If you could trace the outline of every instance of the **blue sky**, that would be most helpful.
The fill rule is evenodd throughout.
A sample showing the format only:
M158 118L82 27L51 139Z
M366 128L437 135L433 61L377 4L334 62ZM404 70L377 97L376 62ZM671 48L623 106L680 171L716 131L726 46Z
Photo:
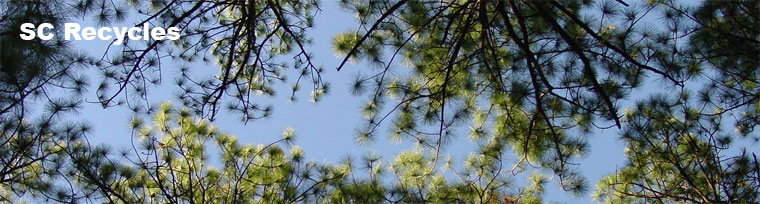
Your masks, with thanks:
M251 121L246 125L239 121L237 115L224 113L213 123L221 130L237 136L241 143L267 144L280 138L280 133L287 127L294 128L297 136L295 144L303 148L308 158L315 161L337 163L348 154L356 158L369 152L379 152L385 161L391 160L396 151L412 148L412 144L402 143L398 144L390 142L385 135L380 134L376 142L366 146L360 146L355 141L355 129L360 128L363 122L359 114L359 107L367 101L365 97L352 96L349 91L349 84L357 72L368 69L366 63L350 64L338 73L335 69L343 59L334 55L331 46L332 36L338 32L355 29L357 23L353 15L339 8L336 1L323 1L321 6L322 12L317 15L315 26L308 34L315 42L308 48L314 57L316 64L325 67L324 79L330 82L332 88L330 94L318 103L308 102L310 90L304 89L297 93L300 100L294 103L288 100L290 93L290 83L278 84L278 94L272 98L259 97L258 101L262 104L270 104L274 106L274 112L271 118ZM88 136L93 143L110 145L116 150L130 147L130 129L127 121L134 115L125 107L114 107L106 109L95 103L88 103L83 110L73 118L87 120L94 128L94 132ZM624 163L622 142L617 140L619 131L615 128L602 131L597 131L587 137L592 151L588 156L580 161L579 168L587 178L592 192L595 182L602 176L612 172ZM460 132L446 148L446 153L453 156L456 166L466 153L473 151L475 146L466 139L465 131ZM550 177L552 182L546 188L545 201L588 203L590 193L580 198L573 198L570 194L562 192L558 186L554 184L558 180ZM150 89L149 96L150 103L156 103L167 100L176 100L173 93L178 90L171 78L165 78L161 87ZM73 41L74 47L94 56L101 56L110 41L96 41ZM213 73L219 70L212 64L192 64L190 69ZM96 87L90 87L86 101L98 101L94 91ZM163 69L164 76L174 76L178 71L172 67ZM87 19L80 19L82 26L95 26ZM89 81L95 86L99 81L99 77L93 75ZM133 26L132 21L108 26ZM525 171L522 176L529 176L530 171ZM407 69L403 67L394 67L400 70ZM517 185L521 184L521 179L517 179ZM459 128L466 130L466 125Z

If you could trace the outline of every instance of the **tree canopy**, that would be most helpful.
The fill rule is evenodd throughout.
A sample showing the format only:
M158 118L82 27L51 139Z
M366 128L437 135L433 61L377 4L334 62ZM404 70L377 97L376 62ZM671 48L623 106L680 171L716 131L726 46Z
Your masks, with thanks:
M760 203L760 165L756 156L759 137L754 127L760 123L760 22L760 4L757 0L685 2L666 0L645 1L503 1L341 0L339 6L356 16L354 29L333 36L332 49L342 60L337 72L355 69L360 73L350 85L352 94L366 98L366 105L359 110L365 122L355 138L358 144L369 144L383 135L416 145L386 160L372 153L335 164L309 161L295 141L294 129L285 129L280 140L260 145L244 144L210 124L226 110L246 124L273 114L273 105L256 103L256 97L276 95L278 83L291 83L290 96L293 101L303 82L311 85L312 102L329 94L329 80L321 75L327 72L313 56L308 35L321 11L320 2L313 0L250 1L246 0L187 1L167 0L143 1L42 0L0 2L0 124L3 129L0 148L0 201L39 200L60 202L171 203L542 203L547 182L556 182L570 196L589 196L600 202L685 203ZM20 41L18 28L23 22L60 24L75 18L90 18L100 25L128 21L182 29L181 40L126 41L122 46L109 46L106 53L76 53L60 35L51 40ZM114 152L110 146L89 143L90 125L67 121L66 114L79 110L90 85L88 72L97 73L94 93L103 109L126 107L134 111L131 148ZM588 181L577 164L594 148L588 144L589 137L600 130L618 131L618 140L625 142L625 165L597 181ZM460 163L445 157L445 148L454 137L465 137L478 146ZM168 84L179 90L171 102L157 104L148 99L148 92ZM210 71L184 65L195 63L215 68ZM368 63L370 68L356 68L350 63ZM168 76L167 69L179 70L179 76Z

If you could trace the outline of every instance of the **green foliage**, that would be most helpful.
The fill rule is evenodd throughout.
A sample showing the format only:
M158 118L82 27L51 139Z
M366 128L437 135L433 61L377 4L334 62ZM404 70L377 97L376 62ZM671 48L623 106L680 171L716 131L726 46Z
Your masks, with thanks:
M267 1L205 1L129 0L126 5L103 1L81 1L75 7L81 15L97 14L98 20L106 22L123 20L120 15L131 10L137 19L145 19L136 26L146 23L163 27L176 27L182 30L180 41L129 41L117 51L109 52L112 56L98 62L103 76L97 90L98 100L105 107L124 104L137 113L149 113L156 108L146 98L150 87L157 86L167 79L162 73L181 73L174 80L181 92L175 97L195 113L213 120L221 109L238 113L242 122L270 116L273 108L269 105L256 104L251 97L259 95L272 96L277 93L273 86L276 82L288 82L288 76L294 76L291 98L295 100L295 93L300 83L307 81L313 84L312 100L317 101L328 92L328 86L321 78L322 69L313 63L311 55L306 49L311 41L304 32L313 26L313 18L319 10L317 0ZM209 72L188 69L185 64L209 64L220 69L209 76ZM277 58L282 56L293 56L292 64ZM183 66L167 66L177 64Z
M470 202L498 203L503 200L533 202L540 201L541 190L546 181L540 174L529 180L528 188L516 193L503 192L499 187L509 182L498 178L486 184L473 178L469 183L449 182L440 174L430 174L426 168L432 160L417 150L399 153L392 163L384 165L378 155L370 154L361 159L363 164L358 168L350 157L338 165L322 164L304 161L304 151L297 146L286 146L294 137L293 129L285 129L281 139L266 145L240 145L235 137L221 132L203 120L194 120L186 109L175 110L169 103L162 103L155 113L152 124L144 124L138 119L133 119L134 148L120 153L124 157L118 160L112 159L108 150L102 147L89 148L85 143L69 144L78 152L72 152L71 178L84 197L71 196L68 198L115 203L245 203L259 202L270 203L286 203L315 202L319 203L442 202ZM471 164L474 171L483 171L488 159ZM467 172L466 178L486 174L496 177L499 172ZM397 180L389 183L382 180L388 170L397 176ZM367 177L357 177L366 172ZM218 163L213 158L222 159ZM208 154L219 154L214 157Z
M430 173L435 171L442 147L458 126L470 125L470 140L480 145L464 166L465 172L485 166L501 171L510 155L517 158L513 171L529 166L551 170L564 190L580 195L588 189L586 180L573 168L575 161L589 151L585 135L599 129L622 128L629 162L620 172L600 181L596 192L601 199L612 203L638 201L648 202L673 201L718 203L723 202L755 202L760 184L753 174L759 172L746 151L731 157L730 133L715 137L729 116L736 117L736 130L740 137L758 141L753 128L758 124L757 109L758 46L758 1L706 1L697 8L670 1L652 1L645 5L629 5L621 1L447 1L443 2L399 0L395 1L343 1L344 8L355 12L362 28L336 36L333 42L335 53L346 55L340 71L349 59L365 59L377 65L379 59L384 66L369 77L356 79L356 87L377 91L369 93L369 105L361 110L368 122L358 138L362 142L376 133L378 126L389 118L394 139L406 139L429 151L423 153L433 161L418 165ZM659 109L658 102L642 105L624 117L618 114L619 105L623 99L645 100L639 88L656 81L681 96L673 102L686 107L686 126L656 125L659 120L674 122L667 117L663 119L640 113L652 109L665 115L675 115L679 113ZM662 26L656 27L644 25L653 18L660 18ZM674 171L671 163L685 162L683 170ZM693 139L658 139L677 138L672 132L679 132ZM406 72L393 69L396 63L410 69ZM690 98L691 91L700 93L698 102ZM656 150L669 145L677 150ZM372 50L392 50L390 55ZM477 178L488 177L488 173L479 172ZM516 188L505 184L502 189ZM649 100L660 100L653 94ZM731 181L716 178L736 178ZM646 145L642 140L655 142ZM712 120L710 125L700 123Z
M304 151L295 144L295 129L285 128L280 139L268 144L243 144L209 124L223 107L235 113L245 122L271 115L272 106L255 104L256 95L275 96L275 83L292 82L291 100L304 79L312 84L311 101L317 102L331 91L307 49L310 41L306 34L320 8L317 0L213 1L125 0L0 1L0 192L0 202L25 200L54 202L159 203L542 203L547 182L554 182L573 195L584 196L590 187L576 163L590 151L586 136L599 130L618 128L625 145L626 165L596 182L593 197L608 203L759 203L760 169L753 147L760 140L754 127L760 124L760 101L758 94L760 31L758 1L706 1L694 7L667 0L649 1L639 6L621 1L426 1L412 0L372 1L342 0L340 6L356 14L359 28L337 34L332 41L335 54L344 58L338 72L349 62L370 61L372 69L361 70L351 85L351 93L369 98L359 111L366 123L358 132L357 141L361 144L373 143L387 125L392 140L416 144L387 161L372 152L357 160L349 156L337 164L307 161ZM88 17L103 25L135 17L155 26L182 28L181 41L131 41L96 60L76 54L60 36L51 41L19 41L19 25L24 22L60 24L71 17ZM95 67L102 76L95 93L104 108L125 104L138 114L130 120L132 148L118 151L88 143L89 125L64 122L63 114L78 111L89 84L79 67ZM168 72L177 74L179 109L167 102L156 105L147 100L148 91L161 84ZM446 145L462 132L478 147L460 162L446 157ZM208 73L173 64L205 63L217 68ZM619 113L626 100L637 100L636 106ZM664 87L668 95L659 95L648 89Z
M627 126L623 133L623 138L627 144L626 152L628 164L617 172L602 179L597 185L599 199L609 203L630 202L634 201L660 203L667 201L681 202L716 203L730 202L745 203L757 202L759 198L757 193L760 183L757 176L758 170L756 156L744 149L737 155L730 153L729 144L721 141L730 134L720 128L721 118L700 113L695 108L678 101L664 97L656 97L646 101L640 102L634 110L626 115Z
M31 192L32 196L44 198L54 196L59 190L55 178L63 175L61 168L67 160L65 152L69 143L78 141L91 130L88 125L60 121L61 116L81 109L81 94L86 91L87 79L80 73L81 67L90 64L92 60L70 50L68 43L63 40L61 32L56 30L56 37L48 41L36 40L25 41L20 38L20 26L24 23L48 23L59 27L66 19L65 8L52 1L2 1L0 5L0 202L16 202L19 196Z
M83 152L75 156L76 166L76 180L85 195L91 195L87 199L117 203L211 203L250 203L254 202L277 203L305 202L311 198L311 193L337 176L317 175L316 171L332 171L326 166L304 161L303 151L297 146L286 147L280 145L292 141L294 134L292 129L287 129L283 134L282 139L266 145L240 145L235 137L221 132L204 120L194 120L186 109L175 110L169 103L162 103L154 116L152 124L143 124L137 120L133 129L135 147L121 154L125 156L121 161L109 159L104 155L93 154L97 149ZM221 158L217 163L213 158Z
M563 188L579 193L586 191L585 181L571 166L572 161L586 154L588 150L583 133L577 134L570 130L578 126L588 131L591 126L620 126L616 103L641 83L644 72L651 72L679 84L674 77L644 63L649 57L632 60L631 53L623 52L630 47L646 45L629 40L635 37L633 25L639 18L621 20L623 24L631 24L631 30L623 31L611 29L602 30L581 16L580 9L592 9L589 4L573 1L562 2L544 1L518 3L511 1L457 1L441 2L403 1L345 1L343 7L356 12L365 33L342 33L335 37L333 43L336 54L346 54L346 59L367 59L374 63L384 57L380 50L394 50L390 60L381 62L385 67L371 77L357 79L357 84L367 81L374 81L368 89L378 91L370 93L370 104L362 110L367 120L367 126L358 139L375 134L378 125L395 112L397 116L392 122L393 134L398 138L408 138L424 147L433 149L433 157L438 158L441 147L456 126L472 124L474 142L481 144L479 154L494 157L499 167L511 150L519 160L517 166L522 166L524 162L551 170L559 177ZM392 65L397 57L411 70L405 74L392 75ZM619 21L617 14L609 14L597 20L605 22ZM386 113L380 112L388 109L385 105L390 103L392 108ZM428 166L437 166L436 161ZM389 80L395 76L400 80Z
M627 143L626 154L628 162L623 168L599 181L597 185L597 198L610 203L631 202L654 203L677 202L702 203L755 203L760 201L760 169L754 147L759 139L753 128L758 124L757 110L758 90L755 86L759 75L760 59L758 54L760 27L757 23L760 6L757 1L707 1L695 8L685 7L669 1L657 4L665 9L669 27L677 34L693 32L687 44L669 44L671 52L680 57L666 64L685 68L691 75L704 77L704 88L696 89L697 97L691 96L691 89L682 89L679 96L654 96L641 102L625 116L628 124L621 137ZM683 23L693 21L693 26ZM684 28L676 28L681 23Z

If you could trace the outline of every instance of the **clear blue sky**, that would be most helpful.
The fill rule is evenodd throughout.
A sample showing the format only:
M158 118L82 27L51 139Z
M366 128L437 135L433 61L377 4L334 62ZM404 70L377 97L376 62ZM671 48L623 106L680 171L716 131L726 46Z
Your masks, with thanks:
M308 102L309 94L307 87L298 93L300 100L294 103L288 100L290 94L289 83L279 85L278 94L272 98L259 97L260 104L273 104L275 113L270 118L252 121L245 125L239 121L237 115L224 113L214 123L219 129L237 136L241 143L265 144L279 139L283 128L294 127L297 136L295 144L303 148L308 158L315 161L336 163L347 154L357 158L370 151L379 152L385 161L391 160L396 151L412 148L408 143L395 144L390 142L381 134L376 142L368 146L360 146L354 142L355 130L363 124L359 114L359 107L366 101L365 97L350 96L348 85L358 71L367 69L364 64L350 64L340 72L334 71L341 59L334 55L331 46L332 36L339 32L356 28L357 23L353 15L344 11L337 6L337 1L327 0L321 4L322 11L316 18L315 28L308 33L315 43L308 49L313 53L316 65L322 65L326 71L323 76L331 85L331 93L318 103ZM88 137L93 143L110 145L116 150L130 147L130 131L128 121L132 114L126 107L115 107L104 110L99 104L87 104L82 112L74 118L87 120L94 126L94 132ZM587 158L580 160L579 168L586 175L592 192L595 182L602 176L612 172L625 162L622 155L623 144L617 140L619 131L614 128L600 132L596 132L588 137L591 151ZM551 182L546 188L545 201L580 203L588 203L592 201L587 196L580 198L572 198L570 194L562 192L556 183L557 179L551 177ZM173 78L165 78L162 87L150 89L149 100L153 103L168 100L175 101L173 93L178 90L173 82ZM467 141L464 131L460 132L446 149L447 153L457 158L462 158L465 154L474 150L475 145ZM74 41L74 47L95 56L101 56L110 41L99 41ZM191 66L191 70L208 70L212 73L219 69L212 65L195 64ZM87 101L97 101L94 91L96 87L91 87L86 97ZM164 76L174 76L178 71L173 68L165 68L163 72ZM99 77L95 76L90 78L92 85L98 85ZM112 26L132 26L133 22L109 25ZM81 26L96 26L84 19ZM528 176L531 172L525 171L523 176ZM407 69L402 66L395 69ZM210 157L218 158L215 154ZM522 183L518 178L518 185Z

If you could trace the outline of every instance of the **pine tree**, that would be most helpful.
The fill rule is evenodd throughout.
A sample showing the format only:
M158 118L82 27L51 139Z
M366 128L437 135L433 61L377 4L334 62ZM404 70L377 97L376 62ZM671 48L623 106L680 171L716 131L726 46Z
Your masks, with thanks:
M625 142L626 165L595 183L594 198L608 203L635 202L755 203L760 200L760 166L752 146L760 140L754 127L760 123L759 77L760 31L758 1L707 1L692 5L666 0L632 3L624 1L496 1L342 0L342 7L357 14L358 28L334 36L334 51L345 58L337 70L352 69L345 63L367 61L374 69L362 69L352 86L352 93L369 97L360 111L366 122L357 136L359 144L373 142L387 125L392 139L417 144L387 160L371 153L334 164L305 161L305 154L294 142L294 129L285 129L280 140L261 145L239 144L235 138L210 124L225 107L246 122L271 115L272 107L254 103L255 94L275 95L275 83L292 82L291 98L304 82L312 84L312 100L317 101L330 90L308 49L310 40L306 35L320 9L317 0L255 1L251 0L187 1L155 0L98 1L86 0L0 1L0 128L0 202L23 200L58 202L161 203L542 203L545 184L554 181L573 195L586 195L589 185L576 163L590 151L588 136L599 130L620 130L620 139ZM19 40L21 22L60 24L73 17L93 18L101 25L124 21L129 15L153 26L181 28L182 40L128 41L97 59L76 54L58 34L53 41ZM138 113L131 121L133 147L115 152L108 145L92 145L86 140L91 126L64 122L66 113L77 112L89 84L80 67L96 68L102 76L95 92L103 108L124 105ZM444 149L461 129L469 129L468 139L479 146L460 163L446 157ZM173 78L181 90L176 99L182 105L153 104L146 98L150 90ZM173 64L189 64L209 61L214 77L197 78L200 71ZM179 69L179 76L165 76L170 69ZM621 110L627 101L636 101L633 107ZM667 94L645 90L654 87L663 89ZM148 123L141 114L153 115Z
M617 172L601 180L597 185L599 199L612 203L625 202L661 203L665 201L699 203L760 203L760 167L754 146L760 138L754 128L758 123L758 111L760 104L757 87L760 63L760 28L758 24L760 8L758 1L707 1L696 7L685 6L666 1L656 3L663 8L670 29L678 36L686 37L687 43L680 44L675 42L668 45L670 52L676 54L677 58L666 65L685 67L693 76L694 86L682 88L677 96L656 96L639 102L634 109L625 115L627 125L621 138L627 143L626 153L628 164Z
M33 197L50 197L59 190L54 180L63 174L61 166L66 162L66 156L63 150L67 148L66 143L80 141L91 129L87 124L70 122L66 123L60 120L63 114L74 112L81 107L81 94L85 91L88 81L80 72L82 68L92 63L91 59L78 53L69 51L69 43L65 42L58 31L48 29L47 32L55 32L59 34L53 39L46 41L36 39L28 41L20 39L21 32L19 28L24 22L38 25L42 23L49 23L55 26L61 25L67 17L62 7L53 1L2 1L0 5L0 202L10 202L30 192Z
M357 80L354 87L363 89L368 83L370 92L370 100L366 108L367 127L358 140L371 140L376 133L376 127L395 112L397 118L392 121L394 137L409 139L430 150L427 154L436 160L427 167L432 171L437 165L441 147L457 125L471 125L470 139L482 145L478 153L496 160L491 167L493 173L502 171L510 165L503 163L511 151L519 161L514 167L536 166L553 171L565 190L581 193L587 189L586 181L573 166L573 161L588 152L587 134L594 126L603 129L621 126L617 102L641 85L647 75L678 85L683 81L680 70L657 66L647 63L653 57L645 54L655 48L646 48L648 41L633 41L641 37L636 22L642 18L634 11L624 12L616 9L616 2L607 2L599 5L600 17L593 18L580 11L595 9L595 3L575 1L460 1L434 2L402 1L344 1L344 6L357 13L362 33L349 32L336 36L334 43L335 51L345 55L344 62L353 59L366 59L382 66L377 73ZM396 59L411 68L410 73L393 76L388 72ZM391 50L390 60L382 61L384 50ZM379 112L389 103L392 108L387 112Z
M95 202L122 203L236 203L311 203L454 202L474 202L497 203L504 199L513 200L537 201L540 197L540 187L547 180L538 174L528 182L530 186L512 197L506 197L508 192L489 192L487 185L476 188L463 183L446 181L442 175L424 176L430 160L419 152L409 151L400 153L390 164L383 164L378 156L372 154L362 157L362 165L356 165L352 158L335 165L306 162L303 150L297 146L292 146L296 135L292 129L283 130L281 139L265 145L238 144L236 137L223 133L203 119L193 120L192 112L184 108L177 109L168 103L162 103L149 124L139 117L132 118L134 147L120 153L121 159L110 158L106 147L89 148L86 143L74 144L77 152L70 152L72 175L78 186L74 198ZM389 168L399 181L391 185L382 181ZM493 178L492 188L507 184L506 180ZM492 162L474 159L472 167L485 165L478 163ZM213 158L221 158L221 165L213 165ZM209 155L209 149L218 150L218 155Z
M638 201L646 202L671 201L716 203L727 202L756 202L760 185L753 153L743 150L737 155L725 156L731 140L751 136L756 123L758 50L757 1L706 1L696 8L671 1L650 1L642 5L630 5L622 1L380 1L345 1L342 5L357 14L360 28L335 36L333 45L336 52L346 56L338 70L344 69L347 61L365 60L380 66L365 77L359 77L353 85L354 93L361 94L368 90L369 101L362 110L367 120L366 128L356 137L360 142L373 141L380 123L390 119L394 137L417 143L432 160L426 173L434 173L442 147L458 126L470 125L470 139L482 146L474 155L496 159L488 169L500 173L510 152L518 161L513 169L528 165L553 171L563 189L582 194L587 188L586 180L573 168L574 161L588 151L586 137L590 131L613 128L622 129L622 138L629 145L625 153L629 163L617 173L600 181L597 187L598 198L612 203ZM644 92L647 97L637 98L644 83L653 83L679 94L670 97ZM641 101L635 109L620 116L618 110L623 99ZM721 131L731 116L736 116L738 136ZM663 19L663 26L647 26L653 17ZM411 68L408 72L392 69L397 64ZM699 92L699 99L691 98L691 92ZM458 178L467 184L469 176ZM480 181L484 174L476 174L475 179ZM464 172L472 171L464 165Z
M318 171L326 171L324 166L304 161L304 152L297 146L283 147L282 144L291 144L295 136L292 129L286 129L283 133L282 139L266 145L240 145L235 137L221 132L203 120L193 120L190 110L173 108L169 103L163 103L157 110L151 123L145 124L141 117L134 117L131 123L135 143L133 148L121 152L121 160L114 160L100 153L106 151L103 147L74 153L73 164L82 192L88 200L115 203L248 203L256 202L275 203L306 202L312 190L339 176L317 174ZM221 158L221 166L217 168L210 164L211 158ZM218 150L218 155L209 155L209 149Z
M117 52L111 52L112 56L98 61L103 77L97 89L99 102L105 107L125 104L134 111L140 113L149 113L156 107L146 100L148 90L167 80L175 80L175 84L183 91L176 96L184 106L205 117L213 120L221 109L241 114L241 120L246 121L266 117L271 114L272 106L257 104L250 98L256 95L273 96L276 91L271 86L278 82L286 82L289 76L295 76L291 97L295 100L295 93L304 81L312 82L313 100L317 100L329 91L328 84L321 80L322 68L316 66L306 48L311 42L304 32L313 26L313 18L319 10L316 0L260 1L238 0L208 1L127 0L125 4L102 1L79 1L74 8L83 16L94 12L97 21L103 24L124 20L131 11L136 11L136 19L144 19L134 26L141 26L145 23L165 28L176 27L182 31L180 40L127 41ZM210 65L220 71L215 76L203 77L207 72L190 69L186 66L167 66L167 64L181 64L190 65L194 63ZM175 72L179 70L180 76L173 78L162 76L164 72ZM293 56L293 60L278 60L279 56Z

